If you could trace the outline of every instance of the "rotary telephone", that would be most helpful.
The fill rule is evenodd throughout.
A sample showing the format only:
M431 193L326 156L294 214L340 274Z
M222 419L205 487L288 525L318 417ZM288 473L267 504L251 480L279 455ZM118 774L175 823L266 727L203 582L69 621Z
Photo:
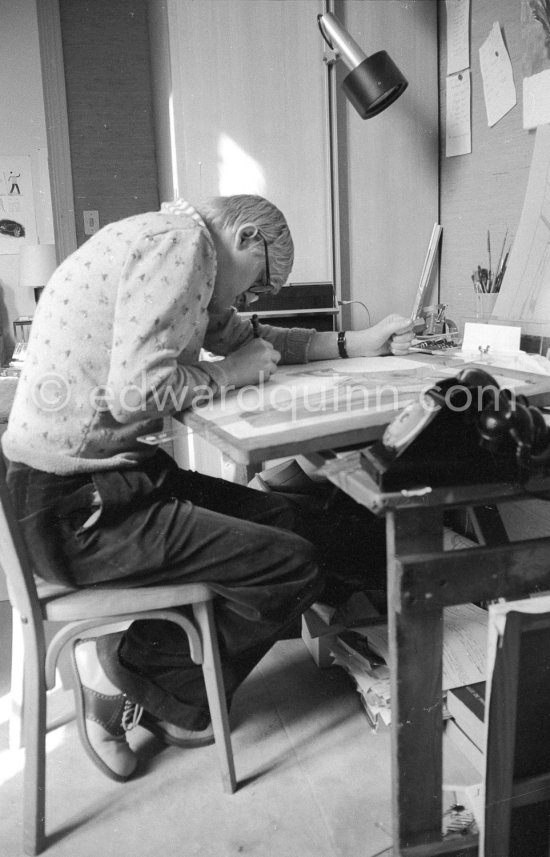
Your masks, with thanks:
M412 487L469 484L507 480L523 484L534 471L542 471L550 460L550 430L541 411L528 403L526 398L501 387L490 374L480 368L465 368L454 377L444 379L429 390L417 401L411 403L387 426L381 439L361 451L361 465L382 489L389 491Z

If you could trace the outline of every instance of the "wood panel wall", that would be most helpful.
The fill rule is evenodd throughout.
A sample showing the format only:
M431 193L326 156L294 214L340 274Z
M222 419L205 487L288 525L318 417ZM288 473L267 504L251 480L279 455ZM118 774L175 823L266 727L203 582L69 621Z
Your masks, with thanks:
M149 41L146 0L59 0L66 85L77 239L79 245L86 240L82 211L98 210L100 226L137 213L158 208L159 200L155 152Z
M441 299L448 305L447 315L458 323L475 314L472 271L479 264L487 268L487 229L491 232L492 246L500 249L507 227L511 237L515 234L521 213L534 143L534 132L522 130L521 0L471 0L471 32L472 154L445 158L446 15L445 3L439 1L440 85L440 200L441 222L444 228L440 272ZM479 59L479 48L486 39L495 21L499 22L512 64L517 95L517 105L493 127L488 128Z

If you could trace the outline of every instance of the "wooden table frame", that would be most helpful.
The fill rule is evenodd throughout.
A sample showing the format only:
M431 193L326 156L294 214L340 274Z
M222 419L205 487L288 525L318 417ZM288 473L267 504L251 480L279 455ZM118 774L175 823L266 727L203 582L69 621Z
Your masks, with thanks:
M321 436L324 426L320 420L318 434L295 435L295 426L282 427L276 438L252 438L243 443L231 436L223 426L199 412L188 411L181 415L181 421L239 464L245 482L264 460L301 453L323 469L328 479L373 513L386 517L388 580L388 612L392 713L392 793L394 854L398 857L434 857L439 854L472 857L478 853L477 835L442 840L442 673L443 609L447 606L505 598L518 598L541 589L550 589L550 537L508 544L503 526L490 526L490 508L499 503L532 499L532 493L550 491L550 478L531 482L529 491L510 483L486 484L383 493L360 467L359 454L328 463L323 448L365 443L379 436L392 413L367 414L362 426L344 421L337 431ZM444 513L449 509L470 508L482 546L449 552L443 550ZM550 379L542 378L533 390L532 404L549 404Z
M392 794L394 855L401 857L434 857L439 854L472 857L478 854L477 835L462 836L454 840L441 838L442 808L442 676L443 608L464 603L519 597L550 588L550 537L509 543L502 527L491 525L491 504L532 499L532 493L550 492L550 477L533 481L527 490L509 483L439 488L425 493L382 493L360 466L358 456L342 462L325 465L325 473L332 482L374 513L386 517L388 573L388 617L392 712ZM479 547L443 552L443 520L446 510L468 507L475 519L479 537L486 543Z

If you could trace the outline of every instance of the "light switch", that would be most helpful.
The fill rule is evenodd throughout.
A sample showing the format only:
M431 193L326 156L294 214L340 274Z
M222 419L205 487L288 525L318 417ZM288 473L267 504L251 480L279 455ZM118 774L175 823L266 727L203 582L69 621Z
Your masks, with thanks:
M99 211L88 210L83 212L84 226L84 231L85 235L92 235L99 230Z

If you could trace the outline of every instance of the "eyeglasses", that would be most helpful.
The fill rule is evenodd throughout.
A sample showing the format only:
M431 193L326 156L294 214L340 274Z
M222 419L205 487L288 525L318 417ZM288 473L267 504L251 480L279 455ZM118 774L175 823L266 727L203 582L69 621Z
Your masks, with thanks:
M274 287L271 281L270 270L268 247L267 241L261 232L258 232L264 244L265 264L265 280L261 283L254 284L248 288L248 292L255 295L265 294L273 291Z

